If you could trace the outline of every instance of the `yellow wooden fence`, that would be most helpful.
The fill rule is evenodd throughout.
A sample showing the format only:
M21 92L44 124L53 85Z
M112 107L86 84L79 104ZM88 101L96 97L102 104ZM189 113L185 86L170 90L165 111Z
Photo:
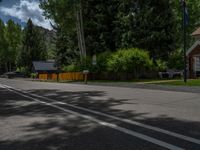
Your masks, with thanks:
M60 73L59 76L59 80L65 81L69 80L73 81L82 80L84 79L84 76L82 72L68 72L66 73ZM57 74L39 74L39 79L42 80L57 80Z
M47 80L48 79L48 75L46 74L39 74L39 79L42 80Z

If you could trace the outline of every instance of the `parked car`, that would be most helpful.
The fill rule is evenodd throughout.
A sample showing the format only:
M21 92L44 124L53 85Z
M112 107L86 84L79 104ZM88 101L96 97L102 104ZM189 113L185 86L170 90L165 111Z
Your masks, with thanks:
M1 77L12 79L10 78L24 78L25 76L25 74L21 72L15 71L14 72L10 72L4 73Z
M168 70L165 72L159 72L159 76L161 79L166 78L174 79L175 78L181 78L183 75L183 71L172 70Z

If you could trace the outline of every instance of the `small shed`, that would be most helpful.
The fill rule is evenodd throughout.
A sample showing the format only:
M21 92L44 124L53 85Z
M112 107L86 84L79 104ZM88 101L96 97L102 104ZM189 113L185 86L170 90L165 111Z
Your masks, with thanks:
M57 70L59 69L57 69L55 61L33 61L33 72L40 74L45 73L51 74L52 73L57 73Z
M187 52L186 54L187 56L187 62L188 70L188 74L190 78L195 78L200 77L200 28L198 28L198 29L194 31L191 35L195 38L196 41L195 42Z

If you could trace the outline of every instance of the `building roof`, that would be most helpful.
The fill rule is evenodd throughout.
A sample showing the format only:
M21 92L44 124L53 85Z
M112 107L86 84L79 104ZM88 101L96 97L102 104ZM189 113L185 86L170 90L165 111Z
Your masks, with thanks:
M37 71L56 71L57 69L56 65L55 67L55 62L50 61L52 62L46 61L33 61L33 66L36 72Z
M189 55L199 44L200 46L200 41L199 40L195 42L189 50L188 48L188 52L187 50L186 55Z
M200 35L200 26L198 29L194 31L191 35L193 36L197 36Z

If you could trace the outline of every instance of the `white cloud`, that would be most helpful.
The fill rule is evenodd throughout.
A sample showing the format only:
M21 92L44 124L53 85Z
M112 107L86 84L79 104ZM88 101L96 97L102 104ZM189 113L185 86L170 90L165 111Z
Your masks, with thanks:
M40 26L41 26L48 29L52 29L51 25L50 24L49 20L46 20L44 16L42 16L43 11L39 8L39 2L37 1L24 0L20 0L20 2L16 4L15 4L10 8L4 7L0 7L0 11L5 15L9 16L14 17L21 20L23 22L27 22L28 19L31 18L34 24Z

